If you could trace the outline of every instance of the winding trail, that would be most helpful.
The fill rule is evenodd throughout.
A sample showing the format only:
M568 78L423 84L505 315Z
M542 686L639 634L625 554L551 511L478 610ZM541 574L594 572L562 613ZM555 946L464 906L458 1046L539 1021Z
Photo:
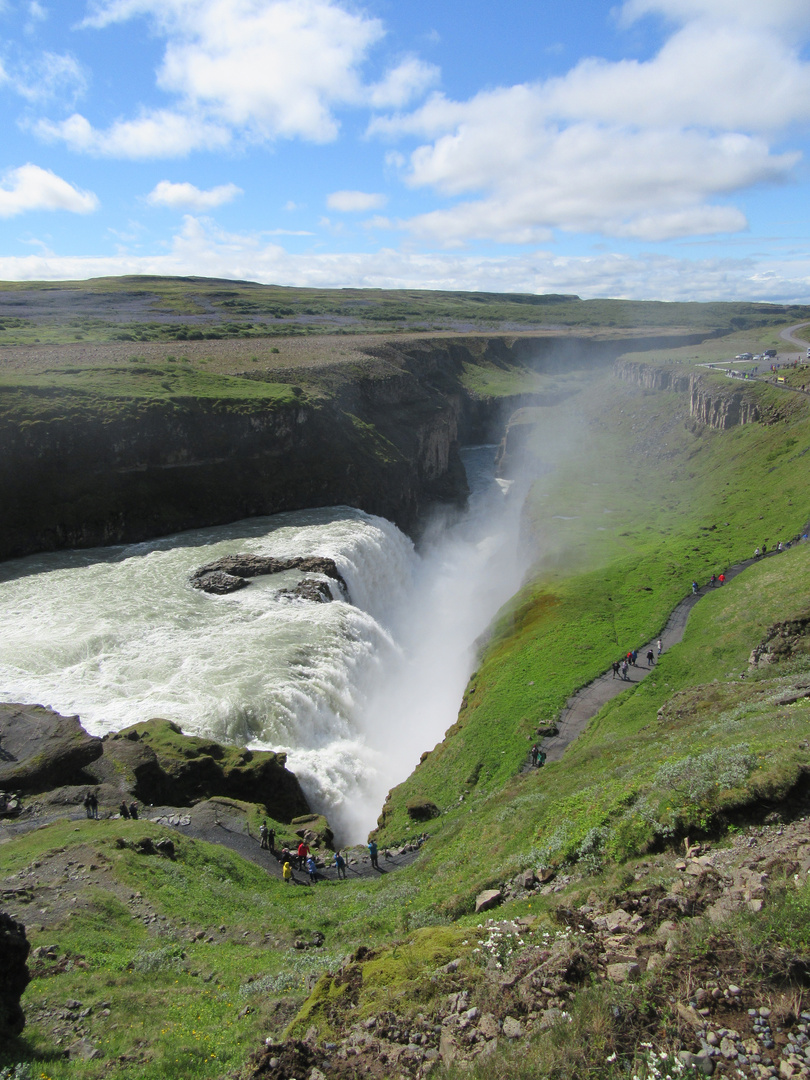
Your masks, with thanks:
M640 647L637 666L630 666L627 681L613 674L612 670L607 671L582 688L569 698L557 723L558 735L545 737L540 744L548 762L559 760L569 744L581 734L589 721L606 703L648 676L654 668L654 664L648 667L645 654L650 649L657 654L657 637L650 642ZM691 610L702 597L714 589L708 584L682 600L673 610L660 636L663 652L681 642ZM725 572L727 582L754 564L780 553L773 551L763 556L742 561L728 568Z

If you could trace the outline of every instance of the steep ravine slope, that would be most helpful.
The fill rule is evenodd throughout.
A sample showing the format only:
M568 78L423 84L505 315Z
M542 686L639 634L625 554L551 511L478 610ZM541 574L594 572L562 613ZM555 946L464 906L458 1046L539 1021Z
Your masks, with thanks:
M254 370L235 377L169 363L118 364L93 369L73 367L31 376L5 376L0 387L0 500L4 509L0 541L0 559L39 551L137 541L176 531L258 515L323 505L346 504L387 517L406 530L412 529L429 500L464 498L466 485L457 445L499 438L510 413L524 404L553 404L565 396L565 388L538 390L537 375L608 363L629 347L649 347L652 339L596 341L592 339L478 338L419 340L374 347L364 363L281 371Z

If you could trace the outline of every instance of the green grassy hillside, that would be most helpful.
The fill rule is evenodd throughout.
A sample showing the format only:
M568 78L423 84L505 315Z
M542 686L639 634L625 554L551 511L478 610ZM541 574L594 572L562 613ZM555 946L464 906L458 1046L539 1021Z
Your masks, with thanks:
M520 771L538 722L554 719L572 692L606 669L615 657L655 636L689 585L800 531L809 519L810 414L806 398L756 385L768 422L716 431L690 423L686 395L646 391L608 375L590 376L581 392L561 407L534 410L536 459L556 467L533 482L527 505L526 532L534 557L531 579L498 617L452 729L385 805L380 847L428 830L430 837L414 864L379 877L292 889L226 850L178 836L175 860L143 855L126 843L160 831L144 822L58 822L0 846L5 898L24 917L33 947L55 945L55 954L38 953L24 1001L29 1023L22 1037L0 1052L0 1066L27 1061L41 1080L234 1076L250 1052L288 1032L328 1040L385 1009L398 1012L405 1027L449 990L441 969L456 958L469 965L468 989L482 1009L498 995L484 979L474 898L483 887L505 883L527 868L557 873L562 892L513 899L501 911L504 917L533 916L526 935L559 935L562 916L592 896L616 903L642 871L664 874L664 864L638 861L679 844L685 835L723 837L798 798L810 767L808 738L810 658L807 629L794 631L770 664L751 667L748 658L774 625L789 620L806 629L810 614L810 543L760 563L697 603L682 643L668 651L647 681L605 706L560 761L528 773ZM642 1067L644 1034L675 992L646 978L631 992L585 983L570 1004L570 1019L516 1054L495 1055L473 1075L617 1078ZM770 948L806 949L807 887L792 892L777 878L762 918L749 913L734 941L756 942L759 965ZM720 955L702 929L683 946L686 967ZM80 1026L99 1056L64 1060L63 1051ZM413 800L431 800L441 813L425 825L410 820L406 805ZM49 866L54 874L46 895L37 884ZM60 1014L89 1008L87 1017L67 1022ZM618 1049L626 1055L614 1068L608 1054ZM728 944L729 964L744 962Z

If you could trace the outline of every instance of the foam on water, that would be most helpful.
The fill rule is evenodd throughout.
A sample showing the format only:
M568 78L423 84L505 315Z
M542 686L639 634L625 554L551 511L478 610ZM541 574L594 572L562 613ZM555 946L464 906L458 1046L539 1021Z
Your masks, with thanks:
M386 791L410 772L424 749L431 747L455 719L463 689L474 663L473 642L520 580L516 551L518 500L504 495L491 479L491 449L486 448L468 462L484 476L476 484L482 493L466 517L439 521L418 556L410 540L388 521L343 507L296 512L188 532L145 544L29 557L0 565L0 700L44 704L64 714L78 713L87 730L99 735L157 715L177 721L185 732L207 734L240 744L284 750L313 807L327 813L342 840L359 838L372 826ZM277 556L316 555L333 557L347 583L351 600L317 604L278 597L278 589L301 579L297 571L253 580L248 588L226 596L209 596L188 586L190 572L222 555L238 552Z

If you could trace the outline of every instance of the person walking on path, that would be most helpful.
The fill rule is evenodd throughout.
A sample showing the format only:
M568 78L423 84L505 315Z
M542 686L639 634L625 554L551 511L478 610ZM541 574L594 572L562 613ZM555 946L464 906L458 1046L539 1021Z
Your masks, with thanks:
M299 844L297 850L297 854L299 869L305 869L306 861L310 854L310 850L306 842L302 840Z
M83 802L87 818L89 819L92 817L91 802L91 797L89 793L87 793Z
M129 809L130 818L133 820L138 820L138 807L136 802L131 802Z
M530 752L531 766L536 767L538 758L539 748L536 742L531 748Z
M286 884L291 884L293 877L292 865L289 860L284 862L282 873L283 879Z
M89 797L90 801L91 817L94 819L98 819L98 814L99 804L97 795L95 792L91 792Z
M712 588L716 587L717 581L717 576L713 573L710 580L709 584Z
M648 668L652 668L654 661L654 653L651 647L646 654L647 664Z
M268 841L268 829L266 821L265 819L260 826L260 848L265 850L269 848Z
M334 859L334 863L337 870L338 878L346 879L346 861L339 850L335 852Z
M119 814L122 819L129 819L130 816L128 807L123 800L119 808Z
M620 671L620 661L616 661L612 665L613 678L614 680Z
M621 678L626 681L628 680L629 665L627 660L625 659L621 666Z
M378 848L375 841L371 840L368 844L368 848L370 855L372 868L379 870L378 861Z
M724 585L725 581L725 574L721 573L718 578L719 583L721 586Z
M630 655L631 657L631 664L636 667L638 655L638 650L633 649Z
M306 861L306 868L309 876L310 884L316 884L316 873L317 867L314 858L310 855Z
M662 653L663 649L662 644L662 640L659 638L657 642L657 653L658 657L660 657Z
M693 580L692 585L692 591L693 595L697 595L699 588L697 581Z

